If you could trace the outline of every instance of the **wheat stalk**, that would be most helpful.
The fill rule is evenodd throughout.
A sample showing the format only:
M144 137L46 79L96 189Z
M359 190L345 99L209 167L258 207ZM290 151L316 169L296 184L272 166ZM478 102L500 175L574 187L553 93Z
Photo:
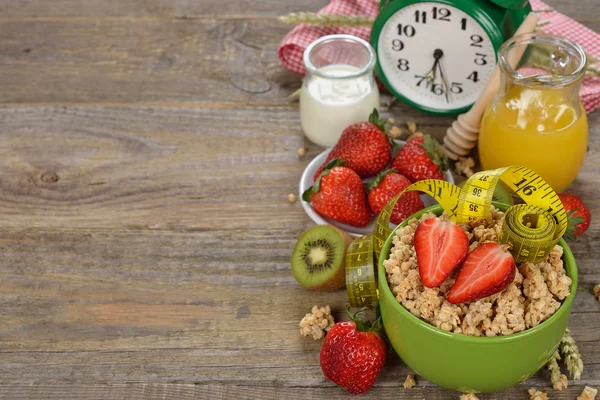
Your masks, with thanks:
M349 27L366 26L372 26L374 22L374 19L360 15L349 15L327 14L318 14L311 12L299 12L297 13L293 13L283 16L279 16L277 19L281 22L289 24L295 24L304 23L309 25L325 27L334 27L345 26Z
M551 382L553 385L553 389L562 391L567 388L568 384L567 378L563 373L562 375L561 371L557 361L561 359L558 348L553 354L551 358L548 362L546 367L550 371L551 375Z
M560 347L560 351L564 357L564 361L571 376L574 380L580 380L583 369L583 364L579 350L574 339L571 335L569 329L567 328L561 340L559 347Z
M600 66L593 64L587 64L586 66L586 70L585 74L588 76L596 77L600 77Z

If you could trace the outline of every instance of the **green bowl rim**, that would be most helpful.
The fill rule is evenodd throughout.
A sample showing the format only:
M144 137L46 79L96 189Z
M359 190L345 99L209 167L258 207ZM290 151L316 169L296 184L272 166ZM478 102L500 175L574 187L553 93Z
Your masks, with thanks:
M566 311L573 301L576 293L578 277L578 273L575 259L570 249L565 241L561 238L558 243L564 249L563 260L566 265L569 259L569 269L565 268L568 276L572 279L571 292L563 301L560 307L552 316L535 327L513 334L488 337L487 336L479 337L450 332L438 328L417 317L411 313L395 299L392 293L387 280L387 276L383 265L384 257L380 257L378 264L378 277L380 297L385 296L391 296L393 308L409 319L413 322L434 333L455 340L479 344L491 344L511 341L519 339L536 333L551 326L553 321L559 319ZM436 213L441 213L442 209L441 205L437 204L426 208L408 217L391 232L383 246L381 253L388 255L391 248L392 239L396 230L401 227L405 226L410 219L418 218L423 214L430 211ZM510 206L502 203L493 202L494 206L504 212Z

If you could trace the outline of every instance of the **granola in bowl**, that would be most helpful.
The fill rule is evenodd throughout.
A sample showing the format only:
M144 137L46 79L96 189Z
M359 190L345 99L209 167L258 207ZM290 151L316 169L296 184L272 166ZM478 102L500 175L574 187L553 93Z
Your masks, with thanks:
M447 294L455 281L458 271L453 272L439 287L426 288L421 281L413 239L418 225L425 220L438 217L430 212L424 214L418 219L413 219L395 231L389 256L383 263L392 294L401 305L414 315L432 325L449 332L472 336L494 336L509 335L535 327L555 313L569 294L572 281L564 270L562 257L563 249L556 245L546 260L537 264L525 263L518 265L513 281L502 291L485 298L468 303L452 304L447 299ZM505 213L493 207L489 218L459 225L469 238L469 252L486 242L497 242ZM441 219L448 218L442 214Z

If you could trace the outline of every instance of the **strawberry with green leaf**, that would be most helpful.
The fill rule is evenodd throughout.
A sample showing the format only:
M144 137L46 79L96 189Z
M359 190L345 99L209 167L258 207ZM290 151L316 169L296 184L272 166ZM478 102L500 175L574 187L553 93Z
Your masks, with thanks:
M337 143L331 150L326 160L323 164L317 171L314 177L315 181L321 173L323 168L333 159L345 160L344 166L353 170L362 178L372 177L382 171L389 163L391 159L392 142L385 133L385 121L380 121L377 109L374 109L367 122L359 122L351 125L343 131Z
M582 235L589 227L591 220L591 213L578 196L566 193L559 193L558 195L567 213L568 221L568 225L566 233L564 235L565 239L573 240L577 236Z
M342 223L358 227L367 226L373 216L368 205L364 186L358 174L352 170L343 166L345 162L334 158L325 168L318 177L313 186L308 189L303 193L302 197L304 201L311 202L314 209L322 215Z
M330 381L342 387L351 394L360 394L366 392L375 382L386 360L386 344L378 332L382 326L380 317L372 324L362 318L362 315L368 308L361 308L353 315L347 307L347 312L350 317L351 321L338 322L328 331L320 352L320 362L323 373Z
M426 179L444 179L444 173L448 168L448 161L443 148L438 141L429 135L424 135L421 133L414 133L408 140L392 161L392 168L408 178L412 183Z
M411 185L410 180L393 169L390 169L378 175L377 177L369 186L370 191L368 195L368 199L371 210L377 215L379 214L390 200ZM392 211L392 214L390 219L392 223L396 224L400 223L409 216L424 208L424 204L420 197L419 193L415 191L410 191L405 193L399 198Z

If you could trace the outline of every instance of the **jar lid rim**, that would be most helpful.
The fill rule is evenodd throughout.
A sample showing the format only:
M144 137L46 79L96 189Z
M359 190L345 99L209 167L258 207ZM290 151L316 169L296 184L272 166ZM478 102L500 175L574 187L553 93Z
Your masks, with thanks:
M544 80L539 82L549 86L565 86L578 80L583 76L587 62L587 57L585 52L581 46L572 40L565 37L556 36L543 33L527 33L515 36L505 42L500 48L498 52L498 63L502 71L506 73L512 77L516 83L523 82L531 82L533 77L520 75L512 66L508 58L508 52L514 47L518 45L538 44L547 45L560 46L577 54L580 60L577 68L569 74L556 76L551 80Z
M374 49L368 42L361 38L353 35L345 34L334 34L320 37L308 45L304 51L303 56L303 61L307 71L324 78L333 79L343 79L356 78L361 76L373 69L376 61L376 57ZM314 48L324 43L340 40L339 41L359 43L361 45L367 50L369 57L368 62L361 68L357 71L344 76L337 76L325 73L315 66L310 59L310 54Z

